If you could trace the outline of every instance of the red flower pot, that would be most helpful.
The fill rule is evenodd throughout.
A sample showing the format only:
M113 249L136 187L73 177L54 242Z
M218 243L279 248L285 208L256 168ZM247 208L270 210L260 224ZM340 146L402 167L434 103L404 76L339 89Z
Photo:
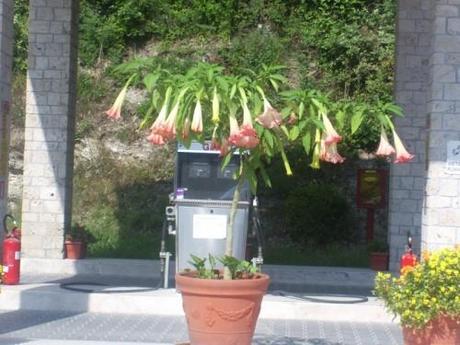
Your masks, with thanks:
M388 269L389 257L389 253L372 252L369 259L370 261L370 268L375 271L387 271Z
M80 241L73 241L67 240L64 242L65 248L66 258L69 259L81 259L85 257L86 253L86 245L84 242Z
M188 327L191 345L206 345L210 344L229 345L251 345L263 295L266 293L270 280L267 275L261 274L259 278L253 279L231 280L218 280L200 279L185 275L176 274L176 286L182 294L183 305Z
M430 322L422 329L418 329L403 327L403 336L405 345L460 345L460 317L454 318L446 316L441 316Z

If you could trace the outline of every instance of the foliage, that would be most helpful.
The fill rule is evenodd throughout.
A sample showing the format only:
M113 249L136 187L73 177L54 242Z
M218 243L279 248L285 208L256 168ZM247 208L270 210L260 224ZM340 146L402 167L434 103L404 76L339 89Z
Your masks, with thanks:
M370 242L368 246L368 249L370 253L375 252L381 253L388 252L389 248L388 244L384 241L375 239Z
M142 163L138 161L134 164L130 161L120 161L104 148L99 147L91 147L91 159L81 159L75 167L74 180L73 219L85 227L95 240L88 248L91 256L102 257L137 258L157 258L157 250L163 221L164 209L168 202L167 193L171 190L172 162L166 163L170 151L164 150L156 154L157 160L152 160Z
M333 243L344 244L352 241L354 235L355 223L351 208L349 204L341 191L334 186L329 184L308 184L306 186L292 190L286 199L283 211L287 221L288 232L292 240L305 245L317 245L322 246Z
M86 243L90 243L94 241L94 237L87 230L84 226L78 223L74 223L70 228L69 231L66 232L65 236L65 240L68 241L81 241Z
M398 279L386 273L378 273L375 284L375 294L384 301L387 308L392 312L400 316L402 326L420 328L438 316L443 314L456 318L460 317L460 296L458 292L460 284L460 247L444 249L425 255L425 261L406 271Z
M284 48L278 36L264 29L257 29L246 34L240 35L234 38L231 43L227 48L221 50L219 54L222 58L225 64L234 70L241 70L247 68L247 69L258 70L264 65L279 65L281 62Z
M14 15L13 19L14 27L14 60L13 65L15 73L25 73L27 68L27 60L28 38L28 12L29 0L17 0L13 2L14 4Z
M329 244L322 247L315 245L302 245L297 242L290 243L286 238L274 238L267 242L264 248L264 263L269 264L299 265L316 266L358 267L363 267L367 268L369 263L369 258L366 246L362 245Z
M238 260L237 258L229 256L219 257L217 258L209 254L208 258L201 258L191 254L192 261L188 262L195 268L197 278L204 279L223 279L222 272L218 269L216 269L216 265L217 261L221 262L225 267L228 267L231 273L231 279L251 279L256 274L257 270L250 262L243 260ZM206 264L207 260L209 263L209 268Z

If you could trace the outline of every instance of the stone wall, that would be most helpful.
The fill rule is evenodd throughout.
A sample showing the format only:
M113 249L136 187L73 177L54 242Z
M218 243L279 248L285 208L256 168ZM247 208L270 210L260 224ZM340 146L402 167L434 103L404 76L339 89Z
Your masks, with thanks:
M27 85L27 97L25 135L22 219L23 233L23 254L28 257L63 258L63 245L64 231L70 226L72 191L75 108L77 63L78 5L78 0L30 0L29 34L29 51Z
M431 249L460 243L459 182L458 175L446 174L447 141L460 140L460 119L458 115L460 103L460 89L458 71L460 64L460 0L443 0L434 2L427 0L400 0L398 4L395 91L396 100L403 108L406 116L396 121L399 132L409 151L415 154L414 160L409 164L392 166L390 189L389 237L391 247L390 268L397 271L399 264L399 259L404 249L408 231L414 236L414 244L417 252L424 248Z
M0 0L0 90L0 220L2 220L7 210L8 172L8 156L9 142L10 120L11 87L12 65L13 43L13 0ZM0 232L0 241L3 236L3 228ZM0 255L2 249L0 245Z

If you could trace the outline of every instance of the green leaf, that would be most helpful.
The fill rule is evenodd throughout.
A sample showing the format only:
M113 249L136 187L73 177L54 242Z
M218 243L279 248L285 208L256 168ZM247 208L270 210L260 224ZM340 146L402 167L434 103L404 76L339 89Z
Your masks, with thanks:
M305 109L305 105L304 102L301 102L299 105L298 113L299 119L300 120L301 120Z
M364 118L362 109L353 115L351 121L351 134L353 135L359 128Z
M264 137L266 141L266 142L270 149L273 149L274 147L274 140L272 134L268 131L264 131Z
M345 113L343 110L339 110L335 116L337 125L339 129L343 128L345 121L346 114Z
M154 87L155 87L157 82L159 78L159 75L155 73L149 73L144 77L143 82L146 88L149 92L153 92Z
M388 105L387 103L386 109L395 114L399 116L403 116L403 112L401 108L397 105L390 103Z
M291 141L295 141L298 137L300 133L299 129L296 125L295 127L293 127L290 131L289 137Z
M306 153L309 154L309 153L311 149L311 133L309 132L305 134L302 139L302 143Z
M270 178L267 173L264 167L262 166L260 166L260 173L265 184L267 186L270 188L272 187L271 181Z
M283 125L279 127L281 128L281 129L286 136L287 137L289 138L289 132L287 128L285 128L287 127Z

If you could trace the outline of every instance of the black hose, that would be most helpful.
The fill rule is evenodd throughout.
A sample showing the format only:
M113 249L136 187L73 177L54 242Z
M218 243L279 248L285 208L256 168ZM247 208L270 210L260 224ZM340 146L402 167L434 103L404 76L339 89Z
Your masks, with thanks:
M353 304L364 303L368 301L368 297L364 296L357 295L339 294L315 294L311 293L307 295L294 296L284 291L277 290L269 292L274 295L281 296L297 300L302 300L310 302L318 303L339 304ZM323 297L342 298L347 298L351 300L336 300L326 299Z
M111 287L111 285L101 283L89 282L71 282L67 283L61 283L60 288L76 292L91 293L105 294L118 293L131 293L144 292L151 291L159 289L159 284L155 287L150 288L149 286L144 288L140 287L135 289L105 290L100 290L82 287L78 286L87 285L91 285L101 287Z

